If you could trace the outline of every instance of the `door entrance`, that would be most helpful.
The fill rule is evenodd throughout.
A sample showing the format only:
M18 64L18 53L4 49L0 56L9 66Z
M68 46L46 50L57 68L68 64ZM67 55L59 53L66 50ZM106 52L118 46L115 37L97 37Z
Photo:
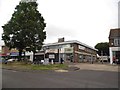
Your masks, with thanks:
M117 63L119 63L120 65L120 51L116 51L116 59Z

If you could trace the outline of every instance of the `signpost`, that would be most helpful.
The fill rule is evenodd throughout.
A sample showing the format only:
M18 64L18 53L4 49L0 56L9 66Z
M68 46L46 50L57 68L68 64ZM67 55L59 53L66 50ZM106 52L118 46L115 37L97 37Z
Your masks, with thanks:
M103 57L103 51L101 51L101 56ZM102 65L103 63L103 58L102 59Z
M55 57L55 55L54 54L50 54L49 57L50 59L54 59Z
M51 63L52 65L54 63L53 60L54 58L55 60L55 55L54 54L50 54L49 57L51 60L52 58Z

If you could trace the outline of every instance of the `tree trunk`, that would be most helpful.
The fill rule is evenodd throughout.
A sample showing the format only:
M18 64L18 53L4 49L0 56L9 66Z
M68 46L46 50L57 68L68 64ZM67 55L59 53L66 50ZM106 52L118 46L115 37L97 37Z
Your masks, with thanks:
M35 61L35 52L33 52L33 61Z
M18 61L21 61L22 54L22 50L19 50L19 56Z
M24 53L24 61L26 61L25 54L25 50Z

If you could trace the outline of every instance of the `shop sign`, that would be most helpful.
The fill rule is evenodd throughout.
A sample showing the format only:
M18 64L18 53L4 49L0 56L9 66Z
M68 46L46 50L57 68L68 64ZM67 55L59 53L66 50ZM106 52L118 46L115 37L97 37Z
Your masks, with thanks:
M0 56L6 56L6 54L0 54Z
M50 59L54 59L55 57L55 55L54 54L50 54L49 57Z
M10 54L11 53L7 53L8 57Z
M58 51L57 50L59 49L49 49L45 51L47 52L45 53L57 53Z
M65 53L73 53L73 48L65 48Z
M19 56L19 52L13 52L9 54L11 55L9 56Z

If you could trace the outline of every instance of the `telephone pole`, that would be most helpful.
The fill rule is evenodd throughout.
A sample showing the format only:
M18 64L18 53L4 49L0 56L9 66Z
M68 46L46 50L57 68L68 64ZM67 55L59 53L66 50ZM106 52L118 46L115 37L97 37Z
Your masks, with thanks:
M101 51L101 53L102 63L103 65L103 51Z

